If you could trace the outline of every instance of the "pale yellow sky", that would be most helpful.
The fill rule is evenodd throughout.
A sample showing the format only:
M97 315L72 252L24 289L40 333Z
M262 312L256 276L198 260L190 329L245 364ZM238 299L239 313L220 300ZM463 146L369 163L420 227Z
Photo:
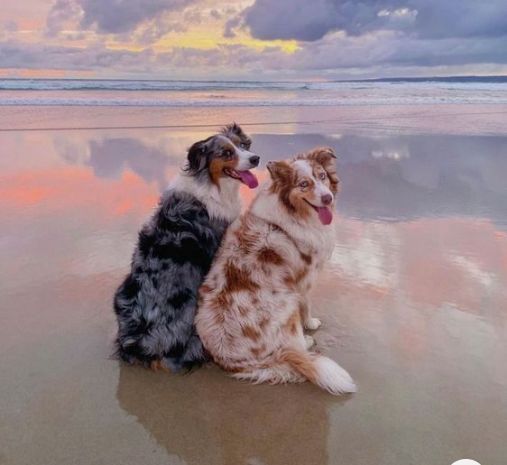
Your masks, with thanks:
M49 33L47 19L54 2L43 0L21 0L17 2L10 2L0 10L0 40L29 46L43 43L47 46L68 47L78 51L93 48L99 48L112 51L142 52L148 50L158 53L169 53L176 48L199 50L212 50L227 46L242 46L255 52L261 52L267 48L278 48L281 53L292 54L299 48L296 40L261 40L253 38L245 29L238 28L233 37L226 37L224 33L225 23L235 15L252 4L253 0L240 1L220 0L202 0L178 11L164 13L156 19L161 23L176 24L175 30L169 30L150 40L143 39L143 36L158 26L154 20L143 21L128 34L110 34L98 32L96 27L82 28L79 23L80 16L62 19L59 25L60 29L55 33ZM66 69L49 67L19 68L8 67L2 68L0 63L0 75L8 76L33 77L39 76L58 77L68 75L93 75L94 71ZM100 74L107 74L107 70L102 70Z

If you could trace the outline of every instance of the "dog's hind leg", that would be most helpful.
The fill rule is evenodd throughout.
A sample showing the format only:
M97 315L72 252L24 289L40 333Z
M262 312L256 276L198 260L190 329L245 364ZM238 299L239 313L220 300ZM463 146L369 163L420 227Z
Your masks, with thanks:
M144 349L143 341L146 336L147 328L147 322L142 316L142 311L138 296L142 293L142 288L138 280L129 274L116 292L114 298L114 308L117 319L118 327L116 342L116 353L119 358L125 362L131 364L140 364L144 366L149 366L154 357Z
M311 313L307 297L303 297L300 303L300 313L302 322L305 329L314 330L318 329L322 324L320 319L311 317Z

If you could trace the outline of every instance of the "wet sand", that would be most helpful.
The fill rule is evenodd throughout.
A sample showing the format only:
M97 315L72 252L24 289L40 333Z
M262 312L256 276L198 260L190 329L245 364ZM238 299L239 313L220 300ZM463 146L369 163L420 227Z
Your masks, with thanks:
M260 464L436 465L470 457L485 465L504 465L507 455L507 246L507 133L499 116L507 109L501 105L487 108L462 107L458 116L442 116L458 110L447 106L419 109L321 109L253 109L238 115L236 109L182 111L176 120L175 113L138 109L36 109L0 109L0 127L20 130L0 132L0 249L1 381L0 464L11 464ZM314 312L324 323L314 335L319 349L345 367L359 384L359 393L336 399L308 383L288 386L253 386L230 379L212 365L183 376L169 375L121 365L110 357L115 325L111 305L112 294L127 270L138 227L151 212L159 194L183 160L185 148L211 130L197 125L232 120L253 122L276 121L281 124L248 126L255 148L266 162L318 145L331 145L338 151L342 189L335 218L336 245L332 260L320 277L313 296ZM99 128L133 126L129 130ZM26 127L53 129L25 131ZM242 191L247 202L252 192Z

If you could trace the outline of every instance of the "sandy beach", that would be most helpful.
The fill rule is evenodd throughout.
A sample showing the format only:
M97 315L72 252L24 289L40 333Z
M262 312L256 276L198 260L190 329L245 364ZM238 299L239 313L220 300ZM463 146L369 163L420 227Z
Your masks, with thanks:
M361 465L447 465L461 458L472 458L485 465L503 465L506 459L507 399L507 134L507 104L431 104L334 107L229 107L193 108L0 106L0 242L1 388L0 464L64 464L319 465L334 464ZM359 393L337 399L307 383L287 386L253 386L230 379L211 365L187 375L168 375L126 366L111 358L115 322L111 304L113 292L127 270L139 227L151 213L162 190L183 163L187 146L233 119L244 126L263 161L259 177L265 179L264 164L322 144L334 147L339 155L338 171L343 183L335 217L336 244L332 259L319 279L313 297L314 312L324 323L314 335L319 350L341 363L358 383ZM246 190L242 193L247 204L253 194Z

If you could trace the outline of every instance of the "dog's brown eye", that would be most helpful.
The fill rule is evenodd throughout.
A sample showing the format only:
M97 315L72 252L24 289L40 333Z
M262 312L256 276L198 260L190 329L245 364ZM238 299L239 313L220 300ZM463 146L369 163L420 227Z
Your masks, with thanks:
M322 180L326 179L327 176L325 172L321 172L319 175L319 179Z
M228 158L232 157L232 151L230 150L225 150L223 153L224 157Z
M299 187L302 188L307 188L309 186L309 182L307 181L303 181L299 183Z

